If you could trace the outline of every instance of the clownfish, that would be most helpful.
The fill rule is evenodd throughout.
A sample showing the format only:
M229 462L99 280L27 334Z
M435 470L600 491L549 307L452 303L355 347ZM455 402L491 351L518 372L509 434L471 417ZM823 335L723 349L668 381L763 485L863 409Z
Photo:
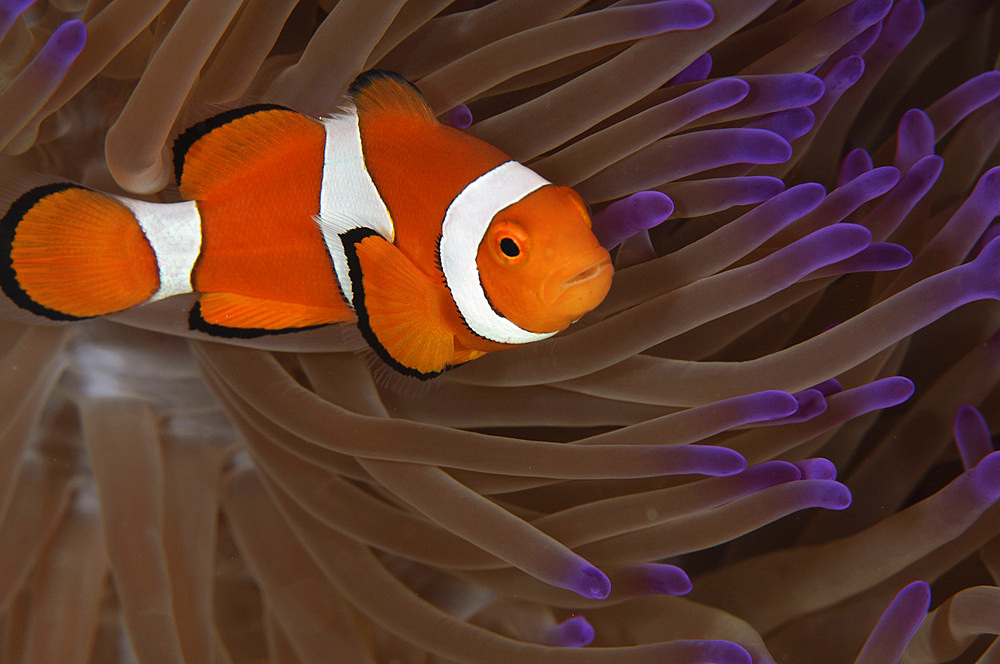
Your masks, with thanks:
M102 316L184 293L199 294L188 315L189 327L215 336L249 338L355 320L365 340L390 367L423 380L492 351L551 337L598 305L609 291L613 271L609 255L592 233L587 206L571 188L554 185L488 143L439 122L416 87L395 73L371 69L352 82L344 107L329 117L315 119L277 105L257 104L221 113L182 132L173 145L173 167L182 202L154 203L101 193L73 183L50 184L29 190L12 203L0 221L0 285L13 303L37 315L63 321Z

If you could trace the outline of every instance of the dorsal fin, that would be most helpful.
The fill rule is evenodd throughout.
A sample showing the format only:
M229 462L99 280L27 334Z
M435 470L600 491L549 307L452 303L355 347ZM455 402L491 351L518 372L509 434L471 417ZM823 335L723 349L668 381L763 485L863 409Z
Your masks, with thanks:
M302 141L322 146L326 134L321 123L284 107L268 104L258 104L228 111L197 123L179 135L174 144L174 166L176 180L181 193L188 201L207 198L208 192L234 178L239 178L246 168L274 166L270 163L280 154L300 147Z
M423 119L431 123L438 123L435 116L418 88L399 74L383 70L371 69L360 74L349 87L349 94L358 110L359 117L366 114L400 114Z

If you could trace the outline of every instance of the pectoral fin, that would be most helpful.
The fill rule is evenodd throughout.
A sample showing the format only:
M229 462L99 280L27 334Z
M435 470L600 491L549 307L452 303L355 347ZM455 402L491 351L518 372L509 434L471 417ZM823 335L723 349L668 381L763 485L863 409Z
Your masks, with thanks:
M431 279L412 264L408 258L386 239L366 229L358 229L342 235L348 259L353 287L353 302L360 331L371 346L385 362L402 373L423 379L438 375L455 362L454 336L443 314L449 304L440 288Z

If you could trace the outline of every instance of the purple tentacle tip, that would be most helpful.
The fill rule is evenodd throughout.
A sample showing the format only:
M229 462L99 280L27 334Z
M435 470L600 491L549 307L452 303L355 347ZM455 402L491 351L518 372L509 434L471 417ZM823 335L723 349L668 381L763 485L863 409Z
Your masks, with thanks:
M921 0L902 0L895 4L892 10L885 19L881 40L885 42L888 47L895 49L906 45L921 28L925 14L925 10Z
M892 0L856 0L852 6L852 22L860 26L868 26L882 19L888 12L892 5Z
M657 4L663 8L659 23L660 31L697 29L709 24L714 18L714 11L709 3L702 0L667 0Z
M832 480L812 480L819 484L816 490L815 496L816 500L816 507L833 510L843 510L850 506L853 498L849 488L845 485L839 482Z
M0 16L6 16L10 15L15 17L20 15L36 2L36 0L0 0Z
M818 183L804 183L790 188L773 199L773 204L786 206L784 213L791 218L801 217L815 209L825 198L827 192L823 186Z
M749 652L741 646L733 642L717 640L704 640L691 642L699 646L698 653L701 657L696 661L714 664L752 664L752 658Z
M927 107L927 113L933 124L939 138L951 131L959 122L971 113L985 104L1000 96L1000 71L989 71L974 77L963 83Z
M773 486L803 479L801 470L794 464L785 461L773 460L750 467L740 475L749 493L755 492Z
M778 112L767 115L746 125L747 127L765 129L773 132L779 135L787 141L792 141L808 133L815 121L815 115L809 108L800 107Z
M747 467L746 459L739 453L728 448L704 446L696 446L691 449L699 451L704 465L700 470L695 471L703 474L717 476L727 476L737 474L744 471Z
M768 108L776 111L808 106L816 102L822 98L826 90L825 82L818 76L807 73L792 73L788 74L772 74L754 83L753 90L748 96L746 103L764 103Z
M984 247L989 244L995 239L1000 236L1000 224L994 223L986 229L974 246L970 253L971 256L978 256Z
M813 388L809 388L793 395L788 395L794 404L791 408L787 408L785 416L769 418L770 421L765 422L763 418L758 418L762 426L782 425L803 422L809 420L825 411L828 407L823 392ZM749 424L746 428L752 428L754 424Z
M0 0L0 38L1 40L19 16L27 10L37 0Z
M894 163L901 171L908 171L919 159L934 153L935 135L935 129L931 120L924 111L917 109L911 109L905 113L900 121L897 132L897 145Z
M801 472L802 479L810 479L835 480L837 475L836 467L830 460L823 458L812 458L792 462Z
M873 243L870 247L861 253L864 261L859 264L857 271L889 271L903 268L909 265L913 259L912 254L903 246L893 243Z
M826 397L836 394L844 390L840 382L836 379L831 378L816 385L811 388L819 391Z
M461 104L444 113L444 119L446 124L457 129L463 129L468 127L472 124L473 118L471 111L465 104Z
M930 605L931 597L930 585L923 581L917 581L906 586L895 596L881 616L859 655L855 661L867 663L898 662L905 648L926 616Z
M695 60L667 82L668 86L704 80L709 76L713 62L711 55L707 53L700 54Z
M995 502L1000 496L1000 452L992 452L986 456L972 469L968 472L976 492L981 499L990 503Z
M848 153L842 161L838 178L838 187L849 182L863 174L871 171L874 167L872 159L869 153L864 148L857 148Z
M871 200L888 192L897 184L900 178L900 170L890 165L873 169L858 176L845 185L844 191L849 193L856 205L860 205L864 202Z
M909 399L915 391L915 386L910 379L900 376L892 376L869 383L865 392L866 400L871 408L887 408L901 403Z
M878 40L881 35L883 27L883 21L881 20L874 23L862 32L848 42L836 53L827 61L832 64L841 61L840 59L855 55L865 54Z
M984 458L993 451L993 445L988 424L980 411L971 405L963 405L958 410L955 417L953 427L954 436L959 453L965 468L969 469L974 467Z
M863 58L857 55L850 55L835 63L823 79L827 89L832 95L838 96L857 82L865 71L865 62Z
M746 403L752 410L753 418L758 420L771 419L776 419L794 414L800 406L798 399L790 393L778 390L767 390L745 397Z
M662 473L674 475L679 474L697 474L720 477L734 475L739 473L746 469L747 465L746 459L739 453L729 448L707 445L677 445L660 447Z
M649 594L672 595L683 595L689 593L693 588L692 582L684 570L673 565L657 563L634 565L634 571L638 572L646 581Z
M55 30L51 38L62 52L77 54L82 50L86 42L87 34L86 24L79 20L71 20L63 23Z
M586 563L574 576L572 589L580 595L586 598L599 600L607 598L611 590L611 583L608 577L600 570Z
M998 286L995 281L995 276L1000 270L1000 239L995 239L986 245L975 259L969 265L975 266L976 272L987 276L988 282L984 288L984 292L988 293L994 299L1000 299L1000 292L998 292Z
M962 208L972 206L972 210L976 211L985 218L990 219L1000 214L1000 166L987 170L978 181L972 194Z
M772 131L761 129L745 128L732 135L735 141L732 158L734 162L742 162L758 164L774 164L786 162L792 156L792 147L784 137Z
M913 260L912 254L902 246L892 243L874 243L857 254L830 267L833 273L842 274L864 272L875 272L896 270L908 266Z
M895 376L884 379L892 386L887 391L894 399L898 399L897 403L901 403L909 399L913 394L915 390L915 386L910 379L900 376Z
M865 228L856 224L840 223L819 230L789 246L793 247L800 243L809 248L807 259L813 264L815 269L846 259L858 253L871 244L871 233Z
M53 33L36 58L42 64L61 80L68 68L82 51L86 43L87 37L87 29L85 24L78 20L71 20L60 25Z
M827 408L827 403L824 395L821 391L811 388L802 391L793 395L796 399L798 403L798 408L795 413L786 418L785 423L793 423L806 421L824 412Z
M595 637L595 631L593 627L583 616L577 615L547 629L542 640L544 645L563 647L583 647L589 645Z
M642 191L615 202L595 214L593 218L593 230L601 245L609 249L619 244L624 240L639 232L653 227L663 222L673 213L674 207L673 201L665 194L654 191Z
M746 187L745 192L745 198L739 199L741 204L748 204L762 202L774 197L781 193L785 190L785 185L783 180L769 176L746 176L742 181Z

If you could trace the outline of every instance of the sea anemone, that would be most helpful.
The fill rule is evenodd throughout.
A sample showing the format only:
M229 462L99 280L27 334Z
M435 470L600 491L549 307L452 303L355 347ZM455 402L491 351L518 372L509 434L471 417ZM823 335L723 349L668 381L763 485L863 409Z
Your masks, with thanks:
M14 662L520 662L906 663L1000 662L1000 460L990 433L1000 422L1000 234L994 220L1000 210L1000 9L991 0L494 0L0 0L0 200L55 177L149 200L173 200L169 147L177 132L220 109L269 100L318 116L335 111L352 77L372 66L397 71L418 85L441 120L489 141L558 184L574 186L592 208L595 234L613 253L618 273L606 301L560 336L469 362L424 385L406 382L365 352L351 325L224 344L186 327L189 298L177 297L105 319L62 326L41 323L4 301L0 326L0 660Z

